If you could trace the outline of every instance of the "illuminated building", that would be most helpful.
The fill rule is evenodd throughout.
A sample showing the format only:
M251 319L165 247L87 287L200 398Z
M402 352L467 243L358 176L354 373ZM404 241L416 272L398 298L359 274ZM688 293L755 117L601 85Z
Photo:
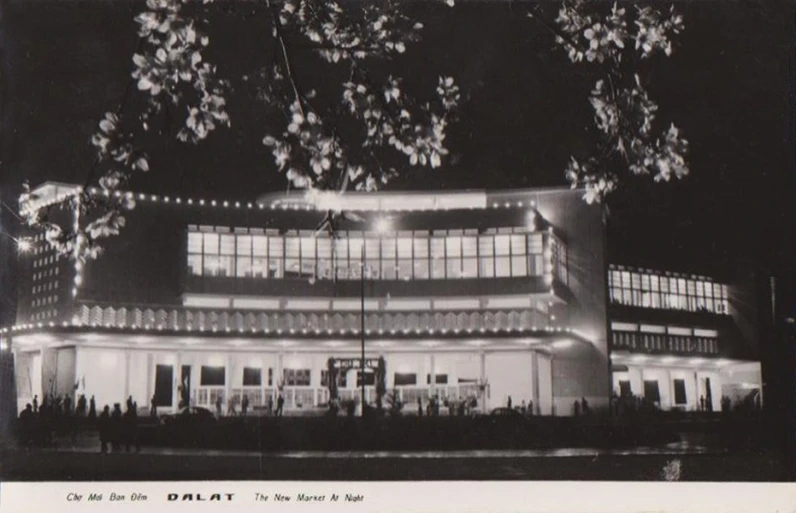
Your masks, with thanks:
M707 316L732 323L732 295L720 285L699 293L663 291L645 292L649 276L634 285L635 273L615 267L608 274L601 211L581 200L581 192L564 189L406 193L274 194L251 201L156 196L134 193L137 204L120 235L108 241L104 255L83 265L56 256L40 235L31 235L32 249L21 255L17 324L2 333L15 355L19 405L45 393L94 395L98 405L121 402L130 395L142 407L154 396L158 406L172 410L182 401L210 407L246 396L256 409L281 392L287 411L320 408L329 400L328 375L332 358L340 400L360 396L361 344L365 343L365 387L368 403L375 402L375 366L384 357L386 390L397 393L411 411L434 395L452 400L477 399L479 409L532 403L537 414L572 415L574 402L585 398L594 410L607 408L614 388L640 395L656 376L660 407L670 408L672 397L680 398L680 371L691 373L695 388L709 376L712 388L737 383L759 383L759 365L752 354L726 355L722 326L679 319L677 308L713 309ZM74 214L67 200L76 187L49 182L36 190L37 206L67 219ZM726 373L755 364L758 379L731 380ZM343 210L344 216L334 216L334 237L318 226L330 213ZM639 321L657 308L674 320ZM611 299L641 305L614 312ZM685 377L686 407L697 404ZM627 297L622 279L629 272Z

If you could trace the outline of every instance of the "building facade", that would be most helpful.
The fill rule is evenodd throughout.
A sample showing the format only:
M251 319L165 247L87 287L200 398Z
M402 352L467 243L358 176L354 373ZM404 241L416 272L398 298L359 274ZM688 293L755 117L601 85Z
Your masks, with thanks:
M572 415L575 401L587 400L593 410L607 408L613 394L644 394L662 408L700 409L699 396L708 394L714 402L728 390L761 385L753 329L744 330L734 316L733 288L701 278L679 292L679 275L656 276L654 289L648 272L608 266L601 210L582 201L581 192L564 189L417 193L273 194L251 202L129 194L137 203L120 235L111 239L101 258L81 264L56 256L39 234L31 234L32 250L20 255L17 325L2 330L4 346L14 352L19 406L47 393L94 396L98 406L124 401L129 395L140 405L156 404L167 411L186 403L209 407L237 402L244 394L256 410L282 394L287 412L320 409L330 400L330 369L338 398L360 400L363 379L367 403L375 402L377 362L384 359L384 384L414 411L431 397L477 401L479 410L525 403L540 415ZM51 216L73 217L74 185L47 183L36 190L36 208L47 208Z

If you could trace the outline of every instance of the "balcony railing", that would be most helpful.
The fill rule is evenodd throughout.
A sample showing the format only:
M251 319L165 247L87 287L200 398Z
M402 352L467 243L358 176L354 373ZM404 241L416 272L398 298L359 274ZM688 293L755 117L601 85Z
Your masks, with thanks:
M641 352L704 355L719 355L719 340L715 338L690 336L680 336L668 334L662 334L614 331L612 335L612 345L614 349L627 349Z

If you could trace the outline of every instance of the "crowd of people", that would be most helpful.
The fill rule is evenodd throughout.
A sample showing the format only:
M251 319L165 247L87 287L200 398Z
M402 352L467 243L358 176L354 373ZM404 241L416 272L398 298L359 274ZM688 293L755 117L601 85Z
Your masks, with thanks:
M124 446L128 452L134 447L140 451L137 434L138 415L136 402L129 396L126 402L126 410L122 412L121 403L115 403L112 409L106 404L98 415L95 397L82 394L74 401L69 394L57 395L45 394L40 402L37 394L19 414L19 438L25 446L52 444L56 435L67 435L74 439L79 428L84 425L96 426L99 432L102 453L108 452L109 444L112 451L117 452Z

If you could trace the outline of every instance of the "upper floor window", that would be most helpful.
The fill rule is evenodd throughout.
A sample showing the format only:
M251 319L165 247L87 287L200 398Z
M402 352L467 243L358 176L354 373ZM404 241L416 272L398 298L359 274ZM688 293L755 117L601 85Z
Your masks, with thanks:
M539 232L530 233L509 228L497 233L480 234L464 232L439 234L426 232L403 232L381 235L353 232L339 238L301 234L218 233L191 229L188 233L187 256L188 272L193 275L246 278L276 278L299 277L348 280L360 280L364 269L366 279L382 280L453 279L507 277L531 277L554 276L567 283L566 246L552 234Z
M639 307L681 310L696 312L700 311L724 314L729 313L728 306L727 285L718 284L703 278L693 277L670 276L659 273L652 273L620 269L610 269L608 278L611 302Z

